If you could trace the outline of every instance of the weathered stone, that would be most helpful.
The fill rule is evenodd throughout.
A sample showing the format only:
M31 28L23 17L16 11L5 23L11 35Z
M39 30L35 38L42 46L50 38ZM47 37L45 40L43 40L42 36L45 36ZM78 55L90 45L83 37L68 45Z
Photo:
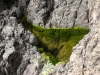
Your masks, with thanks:
M46 23L48 13L47 13L49 10L51 6L50 7L51 3L50 1L52 0L31 0L29 4L27 9L28 13L27 19L29 20L27 21L30 21L34 24L43 26L43 28Z
M89 23L90 27L89 25L90 29L90 32L80 41L78 45L77 45L73 48L73 52L70 58L70 62L65 65L67 66L62 66L62 67L58 69L55 69L55 72L57 73L53 73L50 75L99 75L100 73L100 67L99 69L100 65L99 63L100 61L100 49L99 51L100 47L100 37L99 39L100 31L100 24L99 26L100 22L99 24L100 20L99 22L100 18L99 20L100 12L100 7L99 9L100 4L100 1L98 0L88 0L89 2L89 10L90 14L89 17L90 25ZM61 71L61 68L62 68L65 69Z
M16 71L22 60L22 58L25 53L26 52L30 50L32 50L29 55L31 54L35 55L33 54L39 53L36 51L38 50L34 48L36 47L32 48L34 47L32 46L37 44L37 40L35 36L36 35L34 35L23 27L24 26L20 23L18 24L16 17L11 16L10 14L12 11L11 12L8 10L6 10L1 13L0 14L2 18L0 18L0 37L1 35L0 40L0 66L2 70L0 70L1 73L0 74L5 75L5 74L8 75L17 75ZM28 55L27 58L25 59L28 59ZM31 52L33 51L34 53ZM41 56L36 56L39 57ZM22 65L25 66L27 65ZM10 12L7 12L8 11Z
M14 13L16 9L14 10L6 10L0 13L0 25L1 23L0 28L0 75L30 75L35 74L33 75L45 74L47 70L45 67L51 66L48 70L53 68L55 66L49 61L50 60L46 58L46 56L44 57L39 53L38 49L35 45L39 44L38 43L36 36L25 28L22 24L23 23L18 22L17 18L12 15L13 11ZM42 56L43 57L43 61L42 58Z
M70 61L66 64L57 64L54 68L54 66L50 61L45 58L45 60L41 60L43 57L44 56L40 54L37 47L35 46L37 43L37 41L36 36L26 29L22 24L23 23L18 22L18 21L16 17L20 18L20 14L27 10L26 9L22 9L25 11L21 11L20 8L15 7L17 6L12 7L10 10L5 10L8 6L3 1L5 0L1 1L0 2L0 48L0 75L44 75L48 73L48 74L49 75L100 75L100 36L100 23L99 19L100 15L100 1L98 0L60 0L62 1L56 0L32 0L28 1L30 0L19 0L19 7L20 7L22 6L27 8L28 14L29 15L26 14L28 20L33 23L37 25L40 25L44 27L56 27L63 28L68 27L79 26L88 27L88 21L89 23L90 32L74 47L73 48L73 52L70 58ZM49 72L47 72L49 71L47 70L53 70ZM4 5L4 6L1 5L5 4ZM28 4L29 1L29 6ZM88 9L87 7L88 4ZM17 9L19 10L18 12ZM89 1L89 5L88 3Z
M49 23L47 23L47 28L49 26L50 27L51 26L52 28L54 24L55 26L53 27L65 28L67 27L70 28L74 26L79 26L88 27L88 11L87 4L88 6L87 2L88 4L87 0L64 0L58 1L60 0L55 0L54 10L53 11L51 15L50 16Z
M50 27L48 28L52 27L63 28L69 27L70 28L74 26L77 26L88 27L88 7L87 9L88 5L88 1L86 0L61 0L62 1L56 0L48 0L50 1L46 0L48 1L40 0L31 0L28 6L27 12L28 10L28 17L27 15L28 20L32 22L32 23L36 25L40 25L44 27Z

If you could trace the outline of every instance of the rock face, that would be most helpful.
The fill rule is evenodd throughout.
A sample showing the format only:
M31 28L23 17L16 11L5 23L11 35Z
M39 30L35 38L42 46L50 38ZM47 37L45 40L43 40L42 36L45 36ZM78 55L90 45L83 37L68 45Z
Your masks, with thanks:
M44 57L40 54L38 48L34 45L37 45L38 42L36 36L26 29L20 21L15 17L16 15L15 13L16 9L16 7L14 11L14 7L13 9L9 10L8 9L4 10L0 13L0 75L37 75L41 74L42 75L47 71L48 71L54 67L54 65L49 61L50 60L46 58L46 56ZM47 66L51 66L51 67L47 69L49 70L45 70L45 67L49 67Z
M89 19L90 25L89 23L90 31L81 41L80 41L78 45L77 45L73 48L73 52L70 58L70 62L65 65L61 65L57 66L57 68L50 74L53 75L100 75L100 58L99 60L100 56L100 36L99 38L100 34L100 23L99 19L100 20L99 18L100 14L100 10L99 5L100 7L100 1L98 0L88 0L89 2L89 13L90 11Z
M27 16L27 20L31 22L36 25L40 25L40 26L48 28L52 27L63 28L68 28L66 27L70 28L76 26L88 27L88 21L89 23L88 16L89 13L88 8L88 1L86 0L60 0L62 1L56 0L8 0L10 1L6 0L2 0L0 5L4 7L0 10L5 9L5 7L11 9L9 8L18 7L17 10L17 16L19 17L23 14L26 16ZM6 6L3 6L3 4L6 4ZM18 13L20 13L20 16L19 15ZM22 13L19 12L21 11Z
M27 16L28 20L32 22L33 24L38 25L45 27L50 27L48 28L52 27L63 28L69 27L70 28L74 26L79 26L88 27L88 12L89 14L88 9L88 1L86 0L60 0L62 1L56 0L30 0L30 3L29 3L27 11L28 11L28 15Z
M98 0L60 0L62 1L54 0L14 0L16 1L12 0L9 1L13 2L10 6L7 2L7 0L0 0L0 75L47 75L100 75L100 49L99 50L100 46L100 25L99 20L100 14L100 10L99 5L100 7L100 1ZM74 47L73 48L73 52L70 58L70 61L66 64L57 64L54 68L54 65L47 59L46 58L44 59L42 54L39 53L38 49L35 45L38 43L35 35L28 31L18 19L18 18L23 15L26 16L28 20L29 21L37 25L40 25L44 27L57 27L62 28L67 27L71 27L79 25L84 26L82 27L89 27L90 28L90 32ZM89 22L89 26L88 26L88 22Z
M51 12L51 13L46 26L48 27L49 25L49 27L55 25L56 27L63 28L69 27L70 28L74 26L79 26L88 27L88 7L87 9L88 1L86 0L64 0L58 1L60 0L55 0L55 1L53 9L54 8L53 12Z
M21 74L25 75L26 74L23 74L24 70L27 66L27 64L30 64L34 61L38 62L41 57L41 54L38 52L37 47L33 46L37 44L37 40L35 36L36 35L34 35L29 31L25 28L24 28L22 24L17 21L16 17L10 16L9 13L11 14L12 13L8 10L6 10L0 13L0 75L23 75ZM38 64L36 65L35 63L34 67L35 69L37 65L38 67ZM35 59L31 60L33 56L33 58Z

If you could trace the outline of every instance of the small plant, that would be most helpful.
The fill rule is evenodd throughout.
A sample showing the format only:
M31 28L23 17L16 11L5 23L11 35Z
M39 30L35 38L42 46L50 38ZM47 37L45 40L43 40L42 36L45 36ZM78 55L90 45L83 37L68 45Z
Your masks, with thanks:
M39 48L37 49L41 52L39 53L42 53L44 52L44 48Z
M57 62L57 59L49 52L44 52L46 56L50 57L49 58L49 60L52 64L53 63L54 66Z

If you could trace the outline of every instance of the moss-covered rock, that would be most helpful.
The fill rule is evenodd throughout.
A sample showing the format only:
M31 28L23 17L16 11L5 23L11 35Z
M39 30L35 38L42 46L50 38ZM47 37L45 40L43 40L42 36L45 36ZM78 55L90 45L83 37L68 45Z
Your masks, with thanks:
M38 37L39 42L38 47L42 47L45 49L43 50L40 49L41 52L49 52L59 61L67 61L65 62L69 61L70 54L72 53L72 47L74 47L83 37L83 36L89 32L89 29L87 28L78 27L70 28L60 28L62 29L58 28L43 28L39 26L36 26L26 21L25 17L21 19L23 20L21 21L25 22L25 26Z
M39 27L36 28L34 25L33 32L34 33L35 33L38 38L40 41L40 42L39 46L44 47L46 50L47 51L54 55L58 60L59 61L68 61L71 53L72 51L72 47L76 45L83 37L83 36L89 32L89 29L85 28L79 28L81 27L77 28L73 28L67 29L68 28L64 29L54 29L50 28L52 29L40 28L41 27L37 28Z

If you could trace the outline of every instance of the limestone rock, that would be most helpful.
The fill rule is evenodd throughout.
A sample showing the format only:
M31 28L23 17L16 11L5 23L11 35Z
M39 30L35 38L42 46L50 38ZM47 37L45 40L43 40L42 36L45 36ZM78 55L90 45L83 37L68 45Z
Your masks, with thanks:
M98 0L88 0L89 2L89 11L90 13L89 18L90 24L89 23L90 31L85 37L84 35L84 38L74 47L73 48L73 52L70 58L70 63L69 61L66 65L62 66L59 65L58 67L60 67L60 68L53 70L55 71L50 74L53 75L100 75L100 53L99 55L100 51L100 36L99 38L100 34L100 20L99 18L100 14L100 10L99 5L100 7L100 1Z
M41 74L42 75L48 73L45 71L48 71L53 68L54 66L49 60L49 59L45 58L47 57L40 54L38 49L35 45L39 44L38 43L36 36L24 27L22 23L19 22L17 18L12 15L14 11L15 10L4 10L4 11L0 13L0 75L37 75ZM51 66L49 69L48 66ZM47 69L48 67L48 70Z
M47 21L48 15L49 15L49 11L52 5L51 1L53 0L30 0L30 2L27 9L28 13L28 16L27 17L28 21L32 22L33 24L40 25L44 27Z
M60 0L62 1L56 0L46 0L48 1L42 0L31 0L28 6L28 10L27 8L28 13L27 17L29 21L36 25L39 25L43 27L50 27L48 28L52 27L63 28L69 27L70 28L74 26L77 26L88 27L88 13L89 15L88 6L88 1L86 0Z
M100 1L98 0L60 0L34 0L24 0L19 0L19 7L15 6L10 9L11 10L5 9L9 7L8 6L7 4L3 2L5 0L1 0L0 3L0 49L0 75L40 75L47 74L46 71L50 71L48 73L48 75L100 75L100 29L100 23L99 19L100 15ZM66 64L57 64L54 68L54 65L49 61L47 59L41 60L43 57L43 55L39 53L38 49L35 45L38 43L35 35L33 34L24 27L23 24L18 21L17 18L20 17L20 13L22 13L27 10L28 14L25 14L24 16L26 15L28 20L29 21L37 25L40 25L44 27L58 27L60 28L71 27L79 25L84 26L82 27L89 27L90 28L90 32L74 47L73 48L73 52L71 56L70 57L70 61ZM22 9L25 11L20 10L21 4L24 8L26 7L27 9ZM16 12L18 8L18 10L20 11ZM88 26L88 22L89 22L89 26ZM27 4L28 2L29 4L29 5ZM4 6L1 5L5 4L4 5ZM88 9L87 7L88 4Z
M27 61L31 62L29 61L31 57L31 55L37 56L35 57L39 58L41 57L41 55L38 55L38 51L36 47L34 45L38 44L37 43L37 41L36 36L29 31L24 27L23 26L22 24L17 21L16 17L10 16L11 12L8 10L6 10L1 13L0 14L1 15L0 18L0 75L17 75L17 68L19 67L19 70L21 66L19 66L21 63L21 62L25 62L24 61L24 58L27 64L29 62ZM27 67L24 67L24 66L28 66L24 63L23 63L24 64L23 66L23 69ZM27 57L23 58L25 56ZM21 73L20 75L22 75Z
M16 10L17 17L20 18L22 15L27 16L27 20L31 22L36 25L40 25L40 26L48 28L52 27L63 28L67 28L65 27L71 28L75 26L89 27L88 25L89 21L88 17L89 13L88 6L88 1L86 0L60 0L62 1L56 0L10 0L8 3L8 0L3 0L1 3L1 7L3 2L4 3L5 3L6 8L12 9L13 7L17 7Z
M86 0L64 0L58 1L60 0L55 0L54 10L53 11L50 16L49 23L47 23L46 27L47 25L47 27L51 25L51 28L54 24L55 26L53 27L66 28L66 27L70 28L74 26L79 26L88 27L88 7L87 9L88 1Z

